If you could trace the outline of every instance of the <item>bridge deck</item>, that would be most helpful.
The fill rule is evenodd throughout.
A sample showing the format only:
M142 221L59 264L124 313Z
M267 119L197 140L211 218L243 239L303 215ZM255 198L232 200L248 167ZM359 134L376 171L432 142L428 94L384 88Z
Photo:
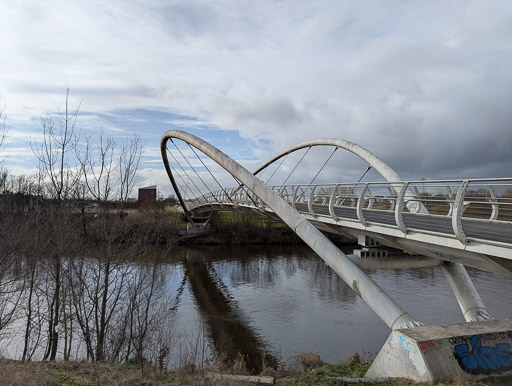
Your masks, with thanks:
M512 227L507 224L502 224L494 222L486 222L478 220L464 219L462 221L463 228L467 236L472 238L507 243L512 243ZM446 217L408 213L404 213L403 216L406 227L412 230L418 230L454 235L451 218ZM382 225L397 226L394 213L380 210L363 209L363 214L366 221ZM334 207L334 212L338 218L358 221L356 208L352 207ZM328 205L315 204L312 207L315 214L331 217ZM302 213L309 213L308 203L296 203L295 206L298 211Z

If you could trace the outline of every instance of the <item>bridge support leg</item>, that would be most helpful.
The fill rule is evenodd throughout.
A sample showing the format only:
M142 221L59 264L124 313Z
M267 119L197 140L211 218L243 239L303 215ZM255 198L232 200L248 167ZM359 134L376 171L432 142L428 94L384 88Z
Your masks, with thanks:
M425 326L394 330L391 334L365 376L370 377L388 376L409 378L418 381L425 381L429 382L457 378L477 379L487 375L503 375L512 373L512 357L510 353L512 342L512 319L498 321L493 319L485 307L464 266L458 263L444 262L442 267L449 281L467 323L444 326Z
M462 264L449 262L445 262L442 266L444 272L449 282L456 297L466 322L489 320L494 319L489 313L484 304L479 294L465 268Z
M453 324L445 326L425 326L393 330L365 376L370 378L389 377L408 378L418 382L428 382L458 379L476 380L490 375L503 376L512 374L512 357L510 353L512 342L512 319Z

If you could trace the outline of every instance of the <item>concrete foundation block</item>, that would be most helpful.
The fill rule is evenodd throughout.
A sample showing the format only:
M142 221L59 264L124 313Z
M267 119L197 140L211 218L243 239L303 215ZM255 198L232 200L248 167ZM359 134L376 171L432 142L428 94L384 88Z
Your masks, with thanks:
M360 258L385 258L388 256L388 252L389 251L380 249L372 248L364 248L362 249L358 249L354 250L354 254Z
M387 340L365 376L371 378L382 377L401 377L424 382L454 379L477 379L488 376L512 375L512 319L479 322L462 323L444 326L423 326L406 329L394 330Z
M358 243L360 246L367 247L377 247L381 244L374 239L368 236L363 234L359 234L358 237Z

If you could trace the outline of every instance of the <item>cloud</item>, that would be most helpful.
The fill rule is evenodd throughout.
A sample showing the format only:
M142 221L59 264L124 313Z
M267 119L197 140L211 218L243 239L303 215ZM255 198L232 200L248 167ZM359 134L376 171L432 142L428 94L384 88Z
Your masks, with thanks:
M62 100L65 86L70 85L75 102L82 99L83 120L132 133L137 132L155 143L166 127L203 130L199 135L212 140L227 153L239 157L247 153L238 140L228 143L230 135L246 140L255 157L266 157L295 143L316 137L337 137L355 142L376 153L405 177L449 178L510 176L512 137L510 101L512 97L512 46L509 38L512 33L512 6L506 1L453 1L365 3L357 1L293 2L257 1L137 1L81 2L57 0L38 2L28 0L0 6L0 22L4 31L0 37L4 60L0 64L0 97L14 130L26 130L18 122L36 122L39 116L55 109ZM353 169L343 171L351 176L359 175L358 162L346 161Z

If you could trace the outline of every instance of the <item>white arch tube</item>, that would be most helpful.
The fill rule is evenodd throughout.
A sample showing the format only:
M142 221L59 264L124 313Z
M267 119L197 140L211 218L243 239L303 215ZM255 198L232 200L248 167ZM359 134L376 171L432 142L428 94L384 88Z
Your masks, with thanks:
M264 183L243 167L225 154L211 145L197 137L188 133L176 130L171 130L164 133L161 140L161 148L164 164L167 159L166 152L166 143L169 138L176 138L192 145L208 156L236 178L255 194L269 207L303 240L352 288L385 323L391 329L407 328L422 325L417 322L397 303L386 293L340 250L319 231L275 192L268 188ZM170 168L165 164L169 174Z
M301 149L317 146L334 146L349 151L363 160L380 174L393 188L397 194L400 190L402 186L402 179L394 169L393 169L376 155L359 145L349 141L333 138L320 138L303 142L295 145L285 150L273 157L256 169L253 173L255 175L277 160L286 155ZM417 201L416 195L413 191L408 189L404 197L410 199L404 204L412 213L429 213L421 201Z

